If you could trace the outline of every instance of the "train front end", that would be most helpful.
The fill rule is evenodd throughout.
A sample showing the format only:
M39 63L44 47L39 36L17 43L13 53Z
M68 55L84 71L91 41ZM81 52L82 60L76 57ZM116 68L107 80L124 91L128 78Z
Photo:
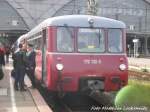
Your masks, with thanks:
M73 27L65 26L56 28L56 38L52 40L57 44L53 46L54 52L50 53L51 59L51 76L49 89L54 91L71 92L83 92L89 89L109 92L112 91L116 91L128 84L128 64L126 54L126 43L125 26L121 27L117 21L112 21L104 18L100 20L95 20L95 22L101 22L99 23L94 23L96 27L92 26L92 21L87 21L88 27L83 26L79 27Z
M93 89L103 91L116 91L127 84L127 61L125 56L121 55L117 56L112 55L102 55L94 54L96 55L86 54L60 54L62 55L55 54L54 57L56 59L54 63L56 63L53 67L54 70L55 68L55 75L53 75L54 80L53 84L55 84L54 88L52 89L58 89L62 88L62 91L67 92L79 92L77 91L83 92L89 89Z

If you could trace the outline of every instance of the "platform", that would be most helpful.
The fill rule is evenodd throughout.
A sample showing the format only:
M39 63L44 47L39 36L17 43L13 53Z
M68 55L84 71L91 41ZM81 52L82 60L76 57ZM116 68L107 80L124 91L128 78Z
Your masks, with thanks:
M131 68L136 69L140 69L138 70L144 69L148 69L146 70L150 71L150 59L148 58L128 58L129 65L129 69L133 69Z
M6 64L4 68L3 66L3 70L5 75L3 79L1 80L0 81L0 112L52 112L52 111L48 106L40 94L37 89L31 89L27 88L27 91L23 92L17 91L14 90L13 85L14 80L13 79L10 75L10 71L12 70L12 64ZM31 84L27 77L25 79L25 83L26 83L28 87L32 85Z

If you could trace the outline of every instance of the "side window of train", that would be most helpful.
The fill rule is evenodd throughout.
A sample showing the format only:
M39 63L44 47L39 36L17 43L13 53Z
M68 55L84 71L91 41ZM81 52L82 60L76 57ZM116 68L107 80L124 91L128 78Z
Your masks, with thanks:
M40 50L42 50L42 37L40 37L39 39L38 37L37 44L38 46L36 47Z
M33 45L34 45L34 49L38 50L42 49L41 41L41 37L39 38L34 39L30 41L27 42L29 43Z
M118 53L123 52L123 48L122 43L123 45L122 41L123 37L122 38L122 33L121 29L109 29L108 32L108 51L114 53Z
M60 52L73 52L74 50L74 43L73 32L73 28L65 27L59 27L57 30L57 51Z

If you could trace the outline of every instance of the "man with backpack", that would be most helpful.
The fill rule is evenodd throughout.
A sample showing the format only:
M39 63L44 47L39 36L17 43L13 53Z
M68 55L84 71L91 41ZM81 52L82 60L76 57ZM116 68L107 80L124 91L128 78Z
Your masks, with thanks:
M23 50L23 45L21 44L19 44L19 51L15 52L17 53L14 53L13 57L14 61L15 77L14 88L17 92L20 88L20 91L26 91L26 89L24 87L24 78L26 70L26 53L24 49Z

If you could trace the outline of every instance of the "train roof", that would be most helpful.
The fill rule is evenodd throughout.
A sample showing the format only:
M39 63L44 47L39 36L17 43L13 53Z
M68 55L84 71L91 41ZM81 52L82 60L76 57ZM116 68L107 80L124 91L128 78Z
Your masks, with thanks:
M94 23L93 22L93 27L106 28L126 28L125 24L123 22L116 20L108 18L96 16L88 15L64 15L66 16L61 16L49 18L45 20L29 32L28 34L31 35L37 32L42 30L44 28L50 26L61 26L76 27L89 27L89 20L90 18L93 19Z

